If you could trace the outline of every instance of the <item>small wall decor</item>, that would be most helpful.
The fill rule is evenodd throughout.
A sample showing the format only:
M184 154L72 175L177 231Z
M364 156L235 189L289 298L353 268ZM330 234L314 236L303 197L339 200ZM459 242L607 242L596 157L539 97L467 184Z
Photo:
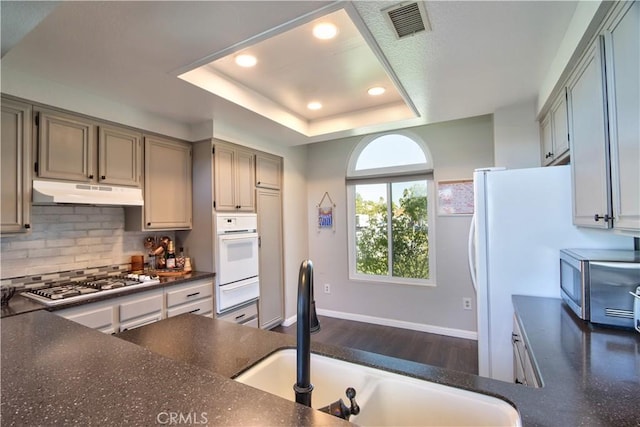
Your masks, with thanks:
M473 181L472 179L444 181L438 182L438 215L471 215L474 211L474 204Z
M318 229L331 229L335 231L335 225L333 215L333 210L336 206L330 196L328 192L325 192L320 202L317 206L318 212ZM327 198L330 204L323 206L324 203Z

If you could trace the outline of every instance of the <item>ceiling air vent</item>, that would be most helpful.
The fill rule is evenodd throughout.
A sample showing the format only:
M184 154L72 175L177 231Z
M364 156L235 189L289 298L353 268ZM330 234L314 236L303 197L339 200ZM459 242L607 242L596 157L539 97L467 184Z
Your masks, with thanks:
M384 17L391 26L397 38L400 39L424 31L430 31L431 29L426 13L423 2L412 2L410 3L401 3L391 7L382 10Z

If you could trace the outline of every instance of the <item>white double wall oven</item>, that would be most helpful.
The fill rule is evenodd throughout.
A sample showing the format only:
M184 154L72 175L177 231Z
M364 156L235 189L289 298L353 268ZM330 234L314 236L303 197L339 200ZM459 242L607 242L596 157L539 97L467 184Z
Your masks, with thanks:
M253 213L218 213L216 217L216 264L216 310L218 314L225 313L259 299L259 261L258 254L259 239L257 231L257 215Z

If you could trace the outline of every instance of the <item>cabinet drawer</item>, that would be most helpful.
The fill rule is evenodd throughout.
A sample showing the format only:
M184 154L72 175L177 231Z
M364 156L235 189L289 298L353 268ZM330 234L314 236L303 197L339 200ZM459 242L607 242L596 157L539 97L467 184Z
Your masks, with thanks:
M69 310L61 310L57 314L67 319L94 329L107 329L112 327L113 323L113 307L111 305L98 308L79 311L73 309Z
M213 286L212 282L207 282L207 283L196 285L186 287L174 290L169 290L166 292L167 298L167 309L184 303L193 301L204 298L211 297L213 292Z
M249 305L230 312L218 317L218 319L235 323L242 324L247 323L257 318L257 305L258 304L254 303Z
M120 322L124 322L142 316L152 314L158 312L161 318L163 298L162 292L160 289L158 292L154 292L154 295L145 296L141 297L139 296L132 301L126 302L120 304Z
M128 322L124 322L120 323L119 331L121 332L133 329L153 323L157 322L162 320L162 313L158 311L158 313L138 319L132 320Z
M190 313L202 315L206 315L213 312L213 298L211 297L209 298L203 299L186 304L182 305L178 307L171 308L167 310L167 317L171 317L186 313Z

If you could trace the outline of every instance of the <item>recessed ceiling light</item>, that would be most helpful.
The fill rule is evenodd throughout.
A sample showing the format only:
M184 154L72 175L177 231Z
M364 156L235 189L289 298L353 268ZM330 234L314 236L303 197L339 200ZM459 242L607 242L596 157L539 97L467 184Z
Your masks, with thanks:
M381 95L385 92L385 88L383 87L378 87L380 86L376 87L372 87L367 90L368 94L372 96L376 96Z
M322 108L322 104L319 102L314 101L307 104L307 108L311 110L318 110Z
M331 39L335 37L338 31L336 26L334 24L323 22L325 23L320 23L313 27L313 34L316 38L324 40Z
M235 60L236 64L242 67L252 67L256 65L257 61L256 57L252 55L246 54L240 54L235 57Z

